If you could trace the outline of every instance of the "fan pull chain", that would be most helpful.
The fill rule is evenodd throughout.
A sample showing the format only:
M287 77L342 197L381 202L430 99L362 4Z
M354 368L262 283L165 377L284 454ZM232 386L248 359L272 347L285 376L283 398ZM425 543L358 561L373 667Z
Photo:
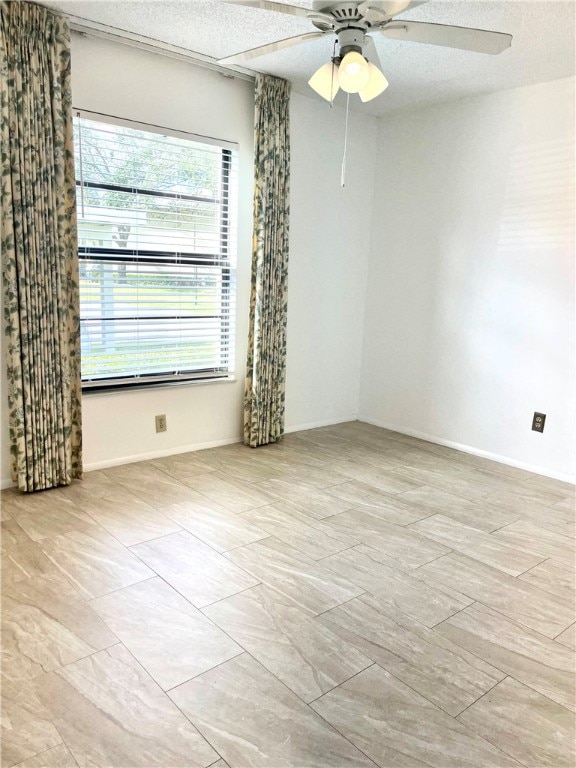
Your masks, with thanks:
M331 89L330 94L331 92L330 109L334 108L333 107L334 99L334 89L333 91L334 82L335 62L337 43L336 39L334 42L332 58L331 59L332 63L331 78Z
M350 94L347 95L347 96L345 129L344 146L341 175L341 187L345 186L346 163L347 149L348 125L349 110L349 106Z

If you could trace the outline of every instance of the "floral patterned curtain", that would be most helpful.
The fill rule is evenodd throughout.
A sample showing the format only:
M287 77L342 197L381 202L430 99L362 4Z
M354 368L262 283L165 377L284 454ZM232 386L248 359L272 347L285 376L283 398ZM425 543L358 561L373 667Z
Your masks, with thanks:
M81 399L78 266L71 100L69 31L65 20L44 7L25 2L1 2L0 41L2 176L2 221L1 234L5 336L8 383L12 476L22 491L33 491L66 484L81 476Z
M244 443L252 447L278 441L284 434L287 304L290 158L289 123L290 84L284 80L258 74L256 83L254 227L250 318L244 416Z

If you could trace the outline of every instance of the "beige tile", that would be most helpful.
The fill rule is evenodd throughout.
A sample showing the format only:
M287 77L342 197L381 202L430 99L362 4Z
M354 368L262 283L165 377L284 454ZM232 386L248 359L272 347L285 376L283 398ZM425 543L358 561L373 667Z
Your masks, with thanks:
M573 624L555 638L556 641L568 647L576 650L576 624Z
M342 550L348 547L350 543L330 535L330 529L326 526L324 532L313 525L313 521L295 508L285 504L279 503L243 513L242 518L266 532L266 536L271 535L315 560Z
M179 480L208 472L215 471L217 467L215 463L208 458L207 451L203 450L173 455L161 458L153 459L150 463L162 471Z
M57 488L44 491L40 491L31 493L24 493L16 489L12 489L2 492L2 507L5 508L11 517L15 517L21 514L34 514L43 515L50 512L74 508L73 501L69 494L64 492L64 488Z
M304 465L293 466L287 470L278 475L278 479L290 482L296 482L300 485L315 489L323 490L345 482L350 479L337 471L337 466L331 464L321 468Z
M484 694L505 676L500 671L451 642L438 633L411 619L391 605L369 595L364 595L317 617L316 621L338 632L344 630L343 636L367 656L429 700L453 716L458 714Z
M576 575L573 565L548 559L517 577L525 582L550 593L565 600L575 601Z
M55 567L42 551L12 518L1 523L1 536L2 580L4 584L56 571Z
M574 618L574 610L573 605L503 572L460 554L452 553L422 567L422 572L448 585L455 584L473 599L481 602L497 610L501 613L549 637L554 637L572 623Z
M268 496L268 504L280 501L284 501L294 505L309 516L318 519L323 519L332 515L353 508L352 503L336 498L326 489L318 489L305 484L299 484L296 480L288 479L275 479L256 484L258 488L266 492Z
M97 497L109 497L125 490L117 482L106 474L108 470L95 470L93 471L85 471L80 481L73 481L71 485L57 489L54 493L59 492L64 497L74 503L80 500Z
M427 486L422 486L413 490L400 494L397 498L413 505L421 511L422 517L434 514L442 514L465 524L486 532L490 532L518 519L518 514L494 507L481 500L476 502L460 497L439 489Z
M91 517L124 545L128 546L146 541L176 532L181 530L180 526L161 513L138 498L131 497L115 499L99 498L92 505L84 507Z
M315 622L292 601L263 585L254 588L205 608L203 612L287 686L308 703L371 664L370 660L328 628Z
M541 475L534 475L524 483L527 488L534 488L556 494L562 497L568 497L574 499L576 491L575 485L574 484Z
M30 758L18 764L16 768L77 768L78 765L69 751L63 743L40 754Z
M572 538L555 533L540 526L529 520L519 520L502 528L492 534L493 537L518 549L540 554L544 558L552 558L557 561L566 563L569 567L573 567L576 560L576 542Z
M41 541L40 545L44 553L52 562L76 587L82 595L88 599L96 597L151 577L153 573L128 550L105 531L95 526L81 531L74 531Z
M240 513L269 503L274 499L260 490L260 485L251 485L231 476L221 472L215 472L204 474L200 474L186 480L189 487L221 505L234 513Z
M414 485L427 486L442 490L450 494L473 500L481 498L493 486L488 486L483 482L484 478L474 474L475 470L461 467L449 466L445 463L436 461L432 462L428 461L425 466L408 466L400 467L390 472L393 476L407 481L411 481Z
M193 606L160 578L153 578L94 600L90 604L158 684L165 690L169 689L241 653L242 649Z
M311 704L312 708L380 766L432 766L436 768L503 768L507 766L520 766L518 762L444 712L387 672L374 665Z
M59 509L51 509L44 512L19 513L13 517L18 524L32 540L37 542L43 539L72 531L81 531L94 526L94 521L80 510L72 506Z
M376 503L379 493L396 494L418 487L419 483L396 475L388 468L384 469L368 464L364 461L344 461L335 465L338 472L348 478L357 482L350 483L350 491L358 493L365 492L367 496L365 503L370 504L369 495L373 493Z
M473 600L461 591L457 590L454 586L438 580L429 575L420 568L415 569L394 559L388 557L373 547L364 544L358 545L354 549L371 560L393 568L400 572L412 577L425 584L433 590L448 596L462 606L471 604Z
M531 511L535 513L542 513L542 508L548 509L554 504L562 500L562 496L556 493L540 489L534 486L530 487L527 483L519 483L516 487L484 494L484 498L490 503L496 506L504 508L510 511L519 513L519 517L529 515Z
M573 513L567 514L555 505L550 507L546 507L539 505L531 505L522 512L521 518L532 521L542 528L572 539L576 538L576 521Z
M243 516L233 513L221 505L204 496L197 494L197 499L164 508L163 513L182 527L217 551L222 552L266 538L269 534L251 523Z
M509 677L494 688L484 697L473 705L457 719L529 768L560 767L572 768L576 764L574 716L571 712L528 687Z
M161 508L168 504L182 503L192 497L189 487L149 462L140 462L124 465L105 470L107 475L137 497L154 507Z
M416 530L424 536L436 541L450 548L511 575L516 576L541 562L545 556L531 554L500 541L489 534L478 530L443 515L438 514L417 522L409 526L411 530Z
M574 652L559 643L531 630L485 606L477 603L460 612L438 626L436 630L455 643L477 655L504 672L560 704L571 709L575 709L574 694L574 679L575 669Z
M369 556L370 548L366 547L363 552L356 548L347 550L324 559L320 562L335 573L394 606L415 620L430 628L471 603L471 599L460 599L430 586L417 577L418 571L413 575L401 570L391 561L386 564Z
M203 460L209 464L212 471L222 472L229 476L248 483L257 482L273 478L279 475L279 470L253 460L253 454L254 450L241 444L233 444L233 445L210 449L202 451ZM194 472L187 475L182 475L183 478L190 477L200 474L199 472Z
M421 535L411 527L403 527L390 522L379 515L377 511L372 512L366 509L356 509L333 516L327 523L330 527L345 533L357 539L359 543L369 544L386 556L394 559L412 568L416 568L450 552L451 548L447 547Z
M358 481L352 481L329 488L329 493L340 500L349 502L353 508L365 509L379 515L383 518L400 525L406 525L420 519L429 513L422 512L415 506L409 505L398 496L394 496L377 490L371 486Z
M65 578L57 573L44 576L32 577L3 587L2 635L2 678L14 680L30 679L115 644L119 641Z
M239 767L266 768L351 768L357 766L373 766L371 762L258 663L248 655L244 654L171 691L170 696L230 765Z
M519 468L471 454L457 451L452 449L448 456L459 465L465 465L503 475L521 482L532 478L537 477L535 474Z
M572 519L576 518L576 502L573 495L571 495L553 504L550 509L554 513L560 512L569 515Z
M135 545L132 549L145 563L194 605L199 608L256 585L259 580L239 568L188 532L182 532L163 537L143 544Z
M98 766L102 768L150 768L154 766L165 768L191 768L195 766L207 766L216 761L219 757L123 646L119 645L40 677L36 683L39 697L50 714L51 718L79 765Z
M3 681L2 692L1 740L0 738L2 764L3 768L8 768L29 758L62 743L61 737L51 721L48 713L39 701L30 683Z
M313 614L317 614L359 595L363 590L322 564L316 562L274 538L269 539L230 551L226 557L253 575L258 580L296 602L299 606Z

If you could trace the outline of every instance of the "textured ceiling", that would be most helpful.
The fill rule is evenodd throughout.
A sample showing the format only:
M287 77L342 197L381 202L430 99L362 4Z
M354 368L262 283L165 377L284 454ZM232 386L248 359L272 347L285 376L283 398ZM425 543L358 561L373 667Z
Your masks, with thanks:
M482 28L511 33L514 37L511 49L494 56L393 40L374 34L383 69L390 84L388 91L370 103L353 105L367 113L381 115L391 111L477 94L557 79L574 74L575 54L575 2L508 0L504 2L491 2L432 0L400 16L416 20ZM45 4L76 16L148 37L217 59L253 47L314 29L308 20L262 10L228 5L220 0L80 0L48 0ZM250 68L284 77L292 81L296 90L313 95L305 83L315 69L330 59L334 37L313 41L291 49L252 60ZM304 0L290 0L293 5L312 6ZM337 98L345 99L341 92Z

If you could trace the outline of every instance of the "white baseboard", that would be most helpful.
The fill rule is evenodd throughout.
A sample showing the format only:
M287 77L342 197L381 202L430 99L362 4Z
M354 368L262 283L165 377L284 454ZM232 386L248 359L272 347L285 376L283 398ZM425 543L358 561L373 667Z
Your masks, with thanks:
M576 476L555 471L550 469L530 464L477 448L424 433L408 428L376 420L360 415L358 420L378 427L410 436L429 442L451 448L523 470L576 485Z
M120 457L93 462L84 463L84 471L88 472L142 461L190 452L242 442L242 436L200 443L190 444L174 448ZM290 433L353 421L357 420L357 414L352 416L336 418L315 422L286 427L285 432ZM6 489L17 485L9 479L5 479L0 482L0 488Z
M108 459L84 464L84 472L88 472L132 463L184 453L241 442L242 437L191 444L170 449L165 449L151 452ZM5 489L17 486L9 479L5 479L0 482L0 488Z
M311 422L288 427L285 427L285 433L290 433L302 431L345 423L358 420L358 415L356 414L350 416L334 418L315 422Z
M243 441L239 435L238 437L192 444L182 446L139 454L110 459L84 464L84 471L87 472L128 464L190 452L237 443Z

